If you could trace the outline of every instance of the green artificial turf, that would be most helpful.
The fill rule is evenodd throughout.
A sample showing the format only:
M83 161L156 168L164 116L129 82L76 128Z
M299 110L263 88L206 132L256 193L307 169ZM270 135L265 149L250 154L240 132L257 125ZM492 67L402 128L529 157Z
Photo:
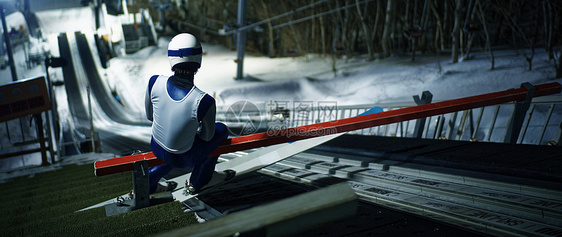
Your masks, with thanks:
M93 172L93 164L86 165L68 165L59 170L36 174L32 177L20 177L5 183L0 184L1 193L0 198L0 227L3 236L110 236L144 236L162 232L197 223L194 215L187 215L183 213L179 202L172 202L154 206L111 217L106 217L104 207L97 208L81 212L74 212L81 209L121 195L131 190L131 173L127 172L100 177L96 177Z

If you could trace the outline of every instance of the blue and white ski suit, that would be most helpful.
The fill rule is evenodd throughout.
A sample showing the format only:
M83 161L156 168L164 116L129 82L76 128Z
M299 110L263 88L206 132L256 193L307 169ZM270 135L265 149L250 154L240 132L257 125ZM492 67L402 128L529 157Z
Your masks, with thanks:
M154 192L160 179L174 168L193 168L190 182L196 189L200 189L209 182L212 176L218 157L207 157L229 136L226 126L221 123L215 123L216 108L214 99L209 95L193 85L192 80L171 76L152 76L149 81L145 102L145 106L147 118L153 122L152 129L151 149L158 158L164 161L166 165L153 167L149 170L150 192ZM173 81L180 82L181 86L174 85Z

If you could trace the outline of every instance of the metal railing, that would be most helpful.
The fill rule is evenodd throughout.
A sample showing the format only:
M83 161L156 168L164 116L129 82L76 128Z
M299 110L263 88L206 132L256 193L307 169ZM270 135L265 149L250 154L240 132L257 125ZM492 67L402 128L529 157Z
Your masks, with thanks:
M534 98L531 102L528 111L516 112L516 102L501 104L428 117L425 123L415 120L405 121L348 132L351 134L373 136L408 137L416 137L426 139L436 139L466 141L495 142L508 142L514 136L508 133L510 121L522 116L523 122L520 132L515 137L517 144L556 145L561 143L562 123L562 96L557 95ZM244 135L249 133L270 130L274 130L330 121L356 116L375 106L379 106L385 111L393 110L418 105L414 102L370 104L346 106L339 106L335 103L303 101L264 102L246 106L251 102L244 101L245 108L229 106L218 106L217 111L217 121L225 122L229 127L238 128L240 133L234 135ZM416 133L416 125L421 129L420 133Z

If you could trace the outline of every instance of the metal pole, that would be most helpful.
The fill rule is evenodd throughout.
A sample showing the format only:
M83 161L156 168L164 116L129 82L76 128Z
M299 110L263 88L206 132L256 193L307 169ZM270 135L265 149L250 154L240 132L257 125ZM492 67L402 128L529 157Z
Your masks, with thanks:
M90 118L90 133L91 151L93 152L95 151L95 147L94 132L93 114L92 110L91 95L91 89L89 84L87 84L88 99L88 103Z
M17 75L14 61L13 56L12 47L11 49L11 44L6 23L5 11L3 3L0 3L0 15L2 22L4 41L5 42L8 55L11 72L13 81L17 81Z
M40 145L40 149L42 160L42 166L46 166L50 164L47 159L45 140L43 128L43 122L41 114L40 113L34 115L35 120L36 124L36 130Z
M101 9L101 1L99 0L94 0L92 8L94 16L95 30L99 29L101 26L101 21L100 17Z
M3 36L0 36L0 69L4 69L6 67L5 54L7 53L5 53L3 44L4 42Z
M237 30L237 57L236 61L238 65L237 66L237 74L235 80L239 80L243 79L243 64L245 51L246 41L246 30ZM238 0L238 19L237 26L238 28L246 26L246 0Z
M54 123L57 121L56 116L56 102L54 98L52 84L49 74L48 70L49 66L49 58L45 58L45 65L46 79L48 91L49 99L51 103L51 109L48 111L46 111L47 127L47 131L49 135L49 149L51 157L51 161L54 165L55 161L55 150L58 145L54 145L57 143L56 134Z

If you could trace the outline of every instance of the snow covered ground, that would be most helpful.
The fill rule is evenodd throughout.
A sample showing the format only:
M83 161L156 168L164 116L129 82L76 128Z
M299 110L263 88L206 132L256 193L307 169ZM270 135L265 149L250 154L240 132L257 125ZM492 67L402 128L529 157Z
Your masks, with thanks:
M522 50L499 50L494 52L496 59L496 70L490 70L490 62L485 52L474 52L470 59L454 64L450 63L450 55L418 55L413 63L409 55L397 56L381 60L367 61L362 57L346 59L337 59L335 64L337 69L336 74L332 70L332 58L315 55L309 55L293 58L270 58L262 56L246 55L244 73L252 77L242 80L234 80L236 73L236 52L219 45L203 43L204 56L201 69L196 76L195 82L198 87L216 97L218 105L229 105L240 100L248 100L254 102L271 101L332 101L338 105L373 104L393 102L412 102L412 95L420 95L422 91L429 90L433 95L434 101L446 100L520 87L521 82L540 84L554 81L562 83L562 78L554 79L554 68L543 49L538 49L533 62L533 70L529 72ZM148 79L155 74L172 75L166 54L169 38L161 37L157 46L147 47L135 53L111 59L109 68L101 74L107 74L109 87L115 89L123 99L125 105L140 113L144 112L144 97ZM44 35L81 29L88 28L91 24L91 15L88 8L65 9L64 14L59 11L51 11L38 14L44 28ZM19 46L14 49L19 79L44 75L44 65L37 65L31 68L25 68L25 58L23 47ZM21 24L23 18L18 12L8 16L8 25L16 26ZM11 81L10 69L0 70L0 85ZM28 49L33 50L47 50L39 39L34 39ZM51 75L53 80L62 80L60 72Z
M490 63L486 53L482 52L473 53L470 59L456 64L450 63L450 55L419 55L413 63L407 55L368 62L360 57L347 60L338 58L336 65L337 73L332 72L332 59L313 55L294 58L275 58L247 55L244 64L244 73L251 76L250 79L234 80L236 73L235 52L218 45L202 44L206 54L203 58L202 67L196 76L195 82L197 86L211 94L215 94L219 104L228 105L240 100L248 100L254 102L277 100L335 101L339 105L370 104L393 102L412 101L412 96L428 89L434 96L434 100L446 100L519 87L524 82L539 84L562 80L554 78L554 69L544 50L538 49L533 64L533 70L529 71L522 51L514 50L495 51L495 70L490 70ZM168 38L161 38L158 46L146 48L134 54L111 60L111 67L108 71L109 75L113 75L113 82L123 95L142 102L148 78L155 74L171 75L166 55Z

